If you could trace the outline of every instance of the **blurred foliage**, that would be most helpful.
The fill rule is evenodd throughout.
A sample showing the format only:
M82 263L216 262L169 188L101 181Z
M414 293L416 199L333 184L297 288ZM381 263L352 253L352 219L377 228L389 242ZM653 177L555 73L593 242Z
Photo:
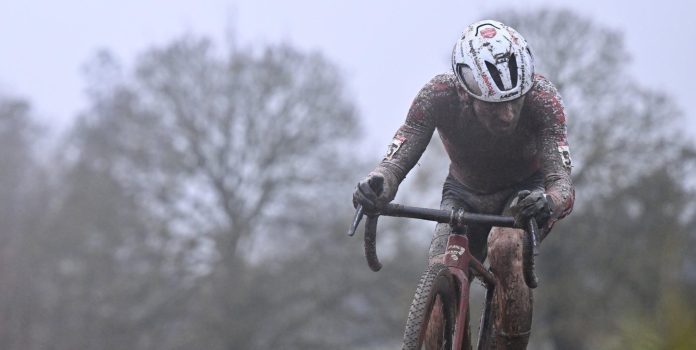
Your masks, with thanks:
M607 349L665 350L684 350L696 348L696 309L693 300L687 301L683 295L675 290L671 290L668 295L662 295L654 314L644 314L629 316L620 321L619 332L614 336L607 337L606 345Z

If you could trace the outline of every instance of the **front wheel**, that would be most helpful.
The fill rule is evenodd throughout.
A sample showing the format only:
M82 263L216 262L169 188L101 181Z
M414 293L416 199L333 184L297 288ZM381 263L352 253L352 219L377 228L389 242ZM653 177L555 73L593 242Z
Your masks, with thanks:
M450 273L447 267L442 264L434 264L422 275L409 311L404 334L402 349L407 350L425 349L429 350L452 349L452 344L458 305L458 292L454 277Z

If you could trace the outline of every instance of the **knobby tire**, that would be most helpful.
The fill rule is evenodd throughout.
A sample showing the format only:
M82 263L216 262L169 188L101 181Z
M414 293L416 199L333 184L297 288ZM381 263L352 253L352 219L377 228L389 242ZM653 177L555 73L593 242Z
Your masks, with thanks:
M436 349L450 349L454 332L458 303L459 292L453 278L444 264L432 264L422 276L417 288L409 311L404 334L402 350ZM426 342L426 331L431 324L431 338L433 328L440 324L442 325L436 338L440 338L436 347L431 347L433 338ZM439 305L441 301L442 311L433 313L435 304ZM470 341L466 339L465 344Z

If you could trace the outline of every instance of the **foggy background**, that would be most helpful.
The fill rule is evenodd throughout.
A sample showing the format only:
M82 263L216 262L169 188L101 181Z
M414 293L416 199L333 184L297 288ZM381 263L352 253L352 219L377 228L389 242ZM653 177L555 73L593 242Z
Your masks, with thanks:
M398 349L410 298L425 264L432 226L404 220L381 220L377 246L386 268L374 274L365 265L360 239L344 237L352 215L350 199L354 184L378 162L419 88L433 76L449 69L449 54L455 39L469 23L484 18L497 18L522 32L536 53L537 71L556 83L567 105L577 198L575 209L544 242L537 262L541 283L536 292L531 349L691 349L696 347L696 286L694 174L696 117L688 107L693 98L695 28L688 25L695 8L673 1L629 5L590 1L581 3L533 1L523 6L510 2L475 3L456 1L410 4L395 2L237 1L60 2L25 1L0 3L0 210L0 349ZM401 188L397 201L413 205L436 206L448 165L437 136Z

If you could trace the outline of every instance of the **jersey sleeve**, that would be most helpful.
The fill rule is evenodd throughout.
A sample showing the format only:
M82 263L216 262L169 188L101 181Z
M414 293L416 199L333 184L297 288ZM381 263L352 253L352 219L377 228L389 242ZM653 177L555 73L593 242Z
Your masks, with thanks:
M552 215L545 228L549 231L555 222L569 214L574 206L575 192L571 177L572 163L570 153L570 146L567 139L566 112L560 95L555 87L547 80L539 75L532 94L534 112L539 118L540 128L539 147L541 151L540 158L541 169L544 176L544 184L546 192L552 201Z
M448 99L453 97L452 92L457 93L452 87L446 74L437 76L427 83L419 92L412 103L404 123L396 132L388 147L387 153L375 170L391 178L385 178L387 182L391 180L394 191L418 161L426 148L436 128L438 116L445 112L448 105Z

